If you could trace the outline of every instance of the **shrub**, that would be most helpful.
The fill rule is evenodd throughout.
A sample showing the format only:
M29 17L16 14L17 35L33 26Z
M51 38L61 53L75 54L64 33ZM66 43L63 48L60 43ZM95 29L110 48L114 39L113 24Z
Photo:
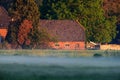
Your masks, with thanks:
M101 54L96 53L92 56L97 57L101 57L103 55Z

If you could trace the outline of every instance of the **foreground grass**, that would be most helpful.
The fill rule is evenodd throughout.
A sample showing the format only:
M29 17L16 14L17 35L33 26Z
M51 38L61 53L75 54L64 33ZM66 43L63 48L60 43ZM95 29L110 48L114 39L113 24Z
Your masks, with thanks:
M1 80L120 80L120 78L113 78L116 77L112 75L106 76L107 75L102 76L104 75L101 76L97 74L88 75L84 74L80 75L72 76L71 77L67 76L61 76L63 77L57 76L34 76L36 75L32 76L25 77L15 76L11 76L5 75L8 77L2 77ZM112 77L111 78L111 76L112 76Z
M70 68L57 65L42 66L36 65L29 65L13 64L0 64L0 80L120 80L120 67L111 67L107 68L101 67L72 67Z

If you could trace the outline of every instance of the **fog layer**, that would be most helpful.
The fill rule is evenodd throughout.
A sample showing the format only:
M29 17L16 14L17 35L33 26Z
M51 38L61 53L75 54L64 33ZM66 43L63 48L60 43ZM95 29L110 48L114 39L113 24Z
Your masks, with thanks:
M82 57L76 58L60 57L41 57L25 56L0 56L0 63L8 64L17 63L15 64L20 64L33 65L31 64L40 65L56 65L70 67L74 66L85 67L83 66L89 67L87 66L91 67L89 66L94 67L120 67L120 58L116 57L101 57L97 58L93 57Z

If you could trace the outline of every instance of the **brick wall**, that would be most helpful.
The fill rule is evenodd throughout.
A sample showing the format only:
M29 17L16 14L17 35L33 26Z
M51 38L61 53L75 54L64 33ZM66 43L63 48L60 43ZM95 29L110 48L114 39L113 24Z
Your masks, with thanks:
M49 44L53 49L57 49L70 50L84 50L85 48L85 42L59 42L53 43L55 42L50 42Z
M0 37L1 35L4 39L6 37L7 33L7 29L0 29Z

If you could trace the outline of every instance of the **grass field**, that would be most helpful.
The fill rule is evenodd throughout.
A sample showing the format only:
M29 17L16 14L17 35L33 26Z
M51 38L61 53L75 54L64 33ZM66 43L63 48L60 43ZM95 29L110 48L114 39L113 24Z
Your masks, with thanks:
M89 57L94 55L95 54L101 54L103 56L120 56L120 51L118 50L38 50L40 49L36 50L38 49L34 50L26 50L22 49L24 50L0 50L0 55L17 55L32 56L43 56L41 57L45 56L49 56L62 57L82 57L80 56L85 57Z
M102 51L98 50L94 51L94 50L79 51L71 50L73 51L63 50L65 51L60 50L56 51L58 50L0 50L0 80L120 80L120 62L119 51ZM104 57L93 57L94 54L100 54Z

